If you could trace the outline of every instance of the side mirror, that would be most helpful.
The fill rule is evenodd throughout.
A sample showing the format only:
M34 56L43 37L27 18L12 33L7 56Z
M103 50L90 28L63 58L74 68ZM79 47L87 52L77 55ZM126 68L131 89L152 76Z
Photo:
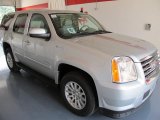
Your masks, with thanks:
M29 33L30 37L41 38L46 39L48 39L52 36L51 35L50 33L47 33L46 29L42 28L31 28L29 31Z

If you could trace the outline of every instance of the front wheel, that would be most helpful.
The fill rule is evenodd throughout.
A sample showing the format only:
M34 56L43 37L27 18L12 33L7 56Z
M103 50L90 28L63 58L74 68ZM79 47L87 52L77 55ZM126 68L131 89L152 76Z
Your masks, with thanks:
M96 108L96 103L94 94L92 89L87 82L87 78L82 75L76 72L71 72L67 74L63 77L61 84L61 90L62 96L67 107L70 110L74 113L81 116L86 116L90 115L94 113Z
M18 72L20 69L17 65L12 53L11 49L9 48L5 51L6 61L8 66L10 70L14 72Z

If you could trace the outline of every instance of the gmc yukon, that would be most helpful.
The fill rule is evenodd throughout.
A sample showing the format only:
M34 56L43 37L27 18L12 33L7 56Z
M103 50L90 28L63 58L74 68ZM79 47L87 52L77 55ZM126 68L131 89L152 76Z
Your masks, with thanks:
M118 118L128 115L134 111L145 101L147 100L152 93L156 85L156 83L159 77L159 69L157 49L151 44L143 40L113 33L105 30L105 28L95 19L91 16L87 14L71 11L35 10L31 11L25 11L12 13L7 19L3 19L8 26L2 25L5 29L3 41L3 47L9 69L14 72L24 68L27 68L42 75L52 79L54 83L60 86L62 96L67 108L77 115L84 116L91 115L98 109L106 115L111 117Z

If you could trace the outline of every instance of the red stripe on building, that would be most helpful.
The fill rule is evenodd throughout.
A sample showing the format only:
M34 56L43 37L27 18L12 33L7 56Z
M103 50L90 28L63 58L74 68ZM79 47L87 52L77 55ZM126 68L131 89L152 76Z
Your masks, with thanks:
M88 3L99 2L111 1L115 1L113 0L65 0L65 4L67 5L71 5L82 4Z
M44 3L44 4L35 5L21 8L16 8L17 11L27 10L36 9L43 9L48 8L48 3Z

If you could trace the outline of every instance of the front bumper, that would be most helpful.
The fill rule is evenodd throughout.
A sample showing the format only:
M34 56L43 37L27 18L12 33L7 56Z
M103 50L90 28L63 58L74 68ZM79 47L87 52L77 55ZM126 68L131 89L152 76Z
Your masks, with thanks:
M157 81L159 77L159 73L158 72L156 76L155 74L155 78L154 76L149 84L147 84L144 82L138 83L140 82L133 82L125 84L117 84L116 86L108 88L109 87L103 87L102 91L103 95L102 100L101 98L101 103L100 107L102 112L105 113L110 113L105 115L108 115L106 116L117 118L123 117L129 115L129 114L134 112L144 101L148 99L148 98L152 93L155 88L156 84Z
M102 108L100 108L100 112L104 115L108 117L114 118L118 119L116 118L122 118L128 116L133 113L137 111L136 110L139 108L135 108L123 111L114 111Z

